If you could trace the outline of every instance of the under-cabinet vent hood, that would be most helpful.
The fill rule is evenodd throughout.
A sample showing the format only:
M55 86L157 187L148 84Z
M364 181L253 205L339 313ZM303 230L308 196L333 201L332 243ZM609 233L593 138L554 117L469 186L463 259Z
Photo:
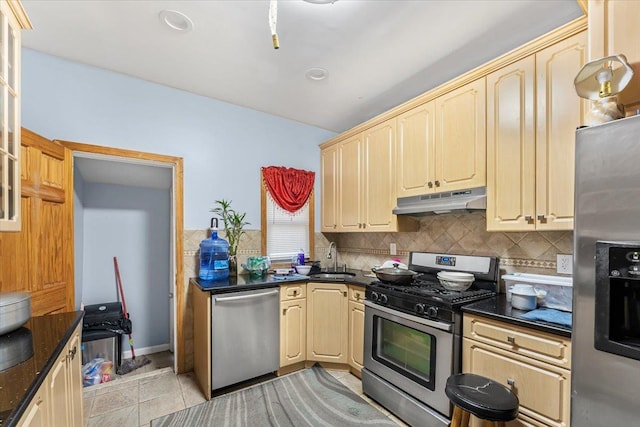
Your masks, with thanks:
M416 216L445 213L457 210L467 210L486 209L486 187L477 187L472 189L446 192L400 198L397 199L397 207L392 210L393 214L400 215L411 215Z

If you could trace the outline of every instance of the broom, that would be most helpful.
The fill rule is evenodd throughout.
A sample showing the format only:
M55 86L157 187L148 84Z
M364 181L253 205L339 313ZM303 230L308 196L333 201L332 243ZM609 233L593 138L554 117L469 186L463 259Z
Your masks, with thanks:
M136 359L134 348L134 344L131 329L128 334L129 342L132 358L122 362L121 365L117 370L117 374L122 375L126 374L145 365L150 363L150 360L144 356L142 358ZM117 282L121 298L125 317L130 320L129 312L127 310L118 264L117 257L113 257Z

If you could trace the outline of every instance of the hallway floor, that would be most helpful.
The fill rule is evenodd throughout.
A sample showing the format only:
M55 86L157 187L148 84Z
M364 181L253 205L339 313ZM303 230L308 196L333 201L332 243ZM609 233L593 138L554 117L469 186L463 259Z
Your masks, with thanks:
M198 387L193 372L175 376L172 366L159 367L167 362L167 355L158 354L146 356L152 359L152 363L110 382L85 388L83 397L85 426L106 427L127 427L150 426L150 420L206 402ZM335 370L328 370L333 376L399 425L406 426L404 423L362 393L361 381L347 371Z

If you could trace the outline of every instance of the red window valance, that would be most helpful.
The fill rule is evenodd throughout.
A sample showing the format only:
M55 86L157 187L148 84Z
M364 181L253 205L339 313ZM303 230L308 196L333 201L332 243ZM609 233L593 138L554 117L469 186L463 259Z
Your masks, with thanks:
M273 200L283 209L289 212L294 213L305 205L313 189L315 176L315 172L283 167L273 166L261 167L264 182Z

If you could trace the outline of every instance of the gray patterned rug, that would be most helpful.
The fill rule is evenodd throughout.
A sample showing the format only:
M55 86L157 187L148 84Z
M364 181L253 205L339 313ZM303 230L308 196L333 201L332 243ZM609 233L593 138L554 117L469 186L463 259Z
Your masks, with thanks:
M295 427L308 426L397 426L394 422L338 381L321 367L316 366L241 390L217 397L205 403L151 421L151 427L195 426L238 427L261 426Z

